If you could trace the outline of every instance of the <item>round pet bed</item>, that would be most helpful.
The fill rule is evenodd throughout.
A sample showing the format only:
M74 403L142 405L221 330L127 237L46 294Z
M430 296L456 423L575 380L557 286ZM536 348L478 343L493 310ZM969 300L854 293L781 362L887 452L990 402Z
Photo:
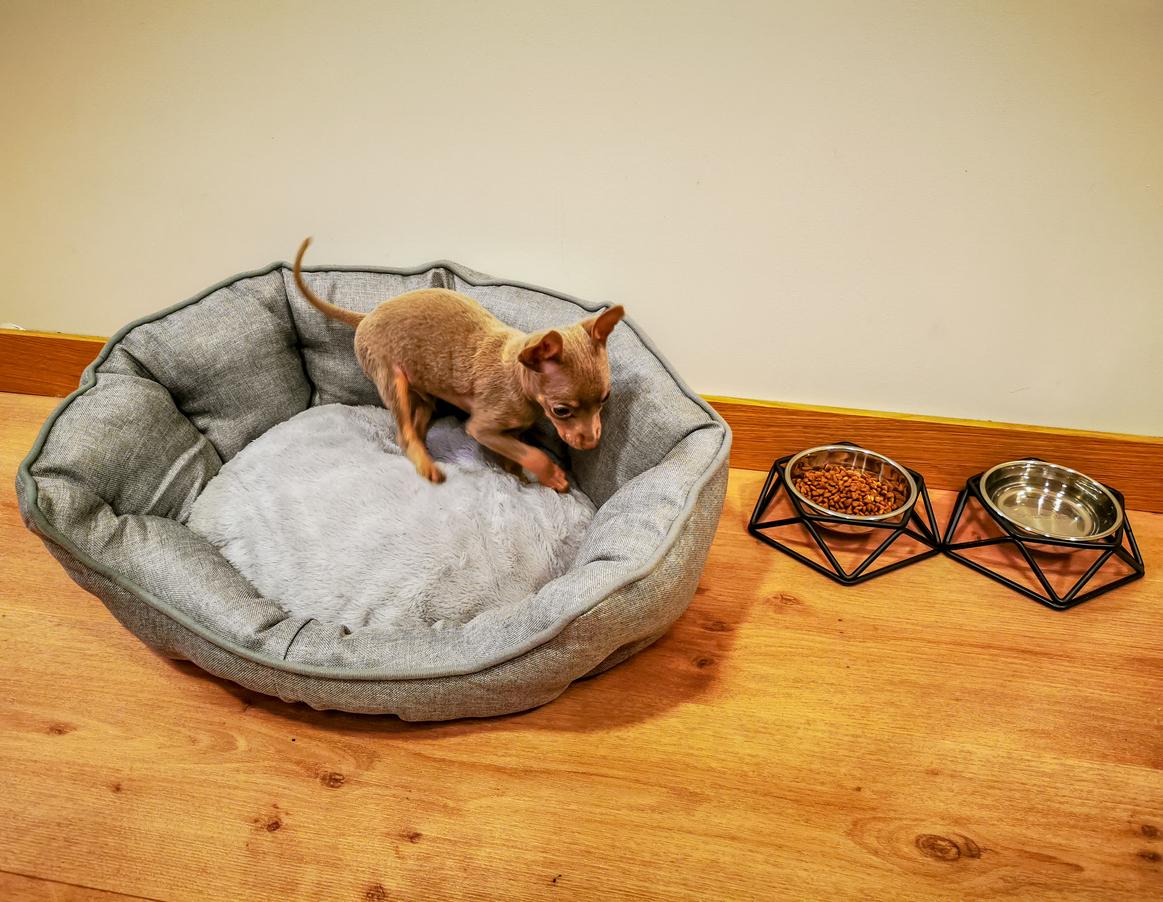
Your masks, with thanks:
M289 267L282 263L225 281L192 299L122 328L85 372L80 387L51 415L17 475L21 516L77 583L100 598L125 626L152 647L251 689L322 709L394 714L409 721L496 715L532 708L554 699L574 681L612 667L660 638L692 599L721 510L726 485L730 432L714 411L686 387L632 322L624 321L608 339L613 395L603 415L603 441L594 451L571 452L546 429L538 440L562 461L587 505L585 530L569 539L565 572L559 561L543 573L549 580L521 597L496 598L482 585L482 603L451 617L438 613L400 621L326 619L290 611L290 601L265 596L228 561L229 538L195 532L204 490L242 451L305 417L380 406L379 398L354 358L351 328L321 317L294 288ZM521 283L497 281L449 262L405 270L318 268L305 274L315 292L342 306L366 312L384 299L421 287L445 287L468 294L505 322L528 332L575 321L601 307ZM456 490L451 481L431 491Z

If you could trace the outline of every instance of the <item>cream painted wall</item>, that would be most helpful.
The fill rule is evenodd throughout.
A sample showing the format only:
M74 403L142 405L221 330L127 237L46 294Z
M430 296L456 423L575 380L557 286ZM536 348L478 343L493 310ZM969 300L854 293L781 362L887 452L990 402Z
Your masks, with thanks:
M290 257L302 235L315 235L311 263L407 265L445 256L492 274L543 284L599 301L623 301L696 388L707 393L1154 434L1163 428L1163 2L984 0L980 2L385 2L71 2L0 0L0 246L0 319L35 328L103 334L238 271Z

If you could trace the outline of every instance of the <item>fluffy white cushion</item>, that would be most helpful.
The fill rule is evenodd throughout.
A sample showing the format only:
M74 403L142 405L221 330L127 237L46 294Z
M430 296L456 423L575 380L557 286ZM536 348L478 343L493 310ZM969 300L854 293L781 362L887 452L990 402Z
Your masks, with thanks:
M261 594L294 613L354 628L371 625L405 631L439 629L445 621L466 622L483 610L517 602L569 569L594 512L591 501L575 489L563 495L537 485L525 485L499 468L453 418L435 422L427 443L446 473L447 482L436 486L420 478L395 443L392 417L384 408L331 405L311 408L265 432L222 467L195 502L187 525L212 543Z

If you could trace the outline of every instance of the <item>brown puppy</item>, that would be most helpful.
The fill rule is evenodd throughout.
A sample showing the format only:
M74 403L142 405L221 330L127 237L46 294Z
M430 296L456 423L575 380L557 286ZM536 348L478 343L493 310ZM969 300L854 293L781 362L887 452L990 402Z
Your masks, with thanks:
M620 304L569 327L527 334L506 326L470 297L445 289L420 289L383 302L367 315L333 305L315 295L302 279L301 262L311 239L303 241L293 266L296 283L307 300L327 316L353 326L357 359L397 421L400 446L422 476L436 483L445 479L424 443L438 398L470 414L465 430L482 445L497 453L510 471L521 477L523 467L535 474L540 483L561 492L569 489L565 473L543 452L519 439L543 411L567 445L576 449L596 448L601 434L600 411L610 395L610 380L605 341L625 312Z

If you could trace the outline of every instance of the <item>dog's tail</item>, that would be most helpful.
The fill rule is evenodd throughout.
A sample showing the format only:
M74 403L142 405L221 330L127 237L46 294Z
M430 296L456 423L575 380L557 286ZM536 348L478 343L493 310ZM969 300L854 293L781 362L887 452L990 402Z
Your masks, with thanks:
M327 317L343 322L356 328L366 315L334 305L319 297L309 288L302 276L301 265L304 254L311 241L309 237L302 242L295 260L293 270L295 281L299 289L309 302Z

